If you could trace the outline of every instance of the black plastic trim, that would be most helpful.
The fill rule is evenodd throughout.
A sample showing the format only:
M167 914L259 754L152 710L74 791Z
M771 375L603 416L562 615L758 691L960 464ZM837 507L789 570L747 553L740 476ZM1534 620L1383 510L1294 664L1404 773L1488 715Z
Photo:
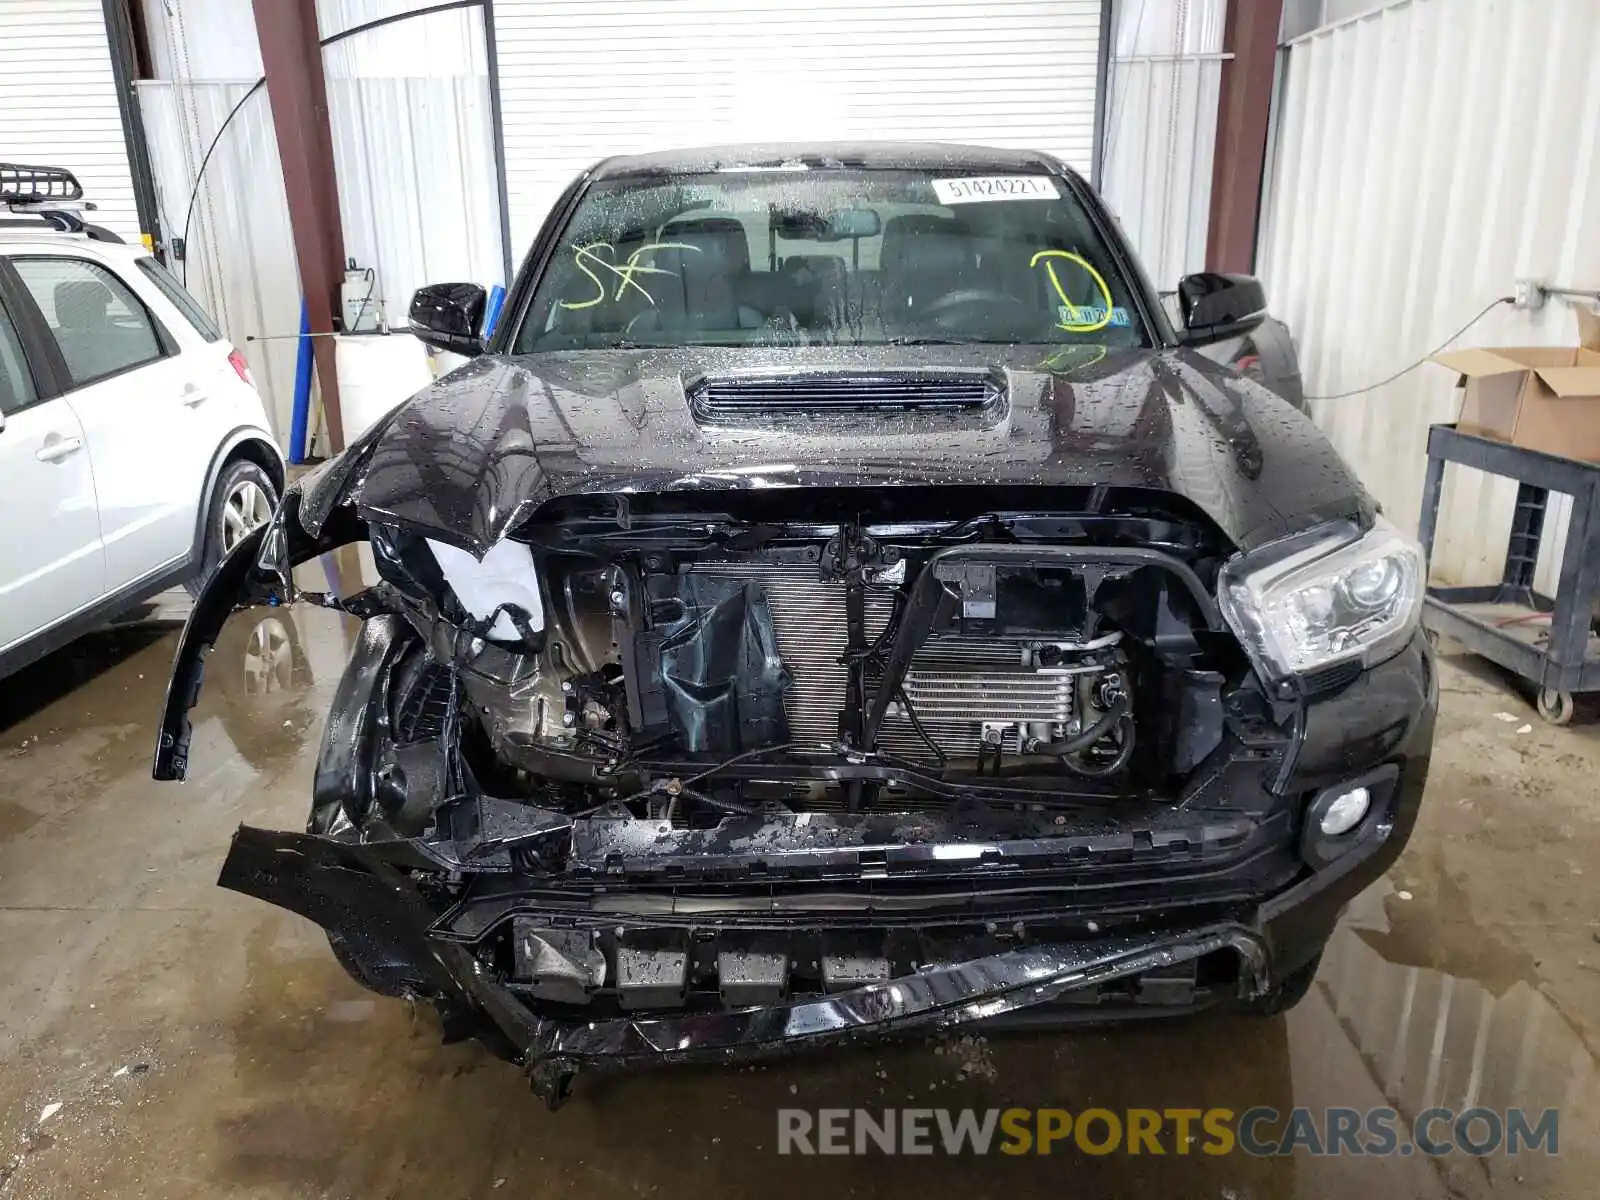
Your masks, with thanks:
M159 217L159 204L141 109L135 90L136 72L134 38L130 0L101 0L119 111L141 232L148 236L153 245L161 244L162 232Z
M62 375L58 373L52 353L54 345L49 329L33 300L11 267L8 256L0 254L0 306L10 318L21 342L24 360L34 383L35 399L18 412L61 396L64 390Z

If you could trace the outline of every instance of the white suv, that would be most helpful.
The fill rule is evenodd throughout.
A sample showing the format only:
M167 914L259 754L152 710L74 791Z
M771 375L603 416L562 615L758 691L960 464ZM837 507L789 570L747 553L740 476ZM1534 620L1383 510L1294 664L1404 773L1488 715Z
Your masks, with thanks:
M176 279L141 247L127 245L75 216L81 191L66 172L0 165L0 677L178 582L194 586L241 536L271 514L284 485L284 466L245 360Z

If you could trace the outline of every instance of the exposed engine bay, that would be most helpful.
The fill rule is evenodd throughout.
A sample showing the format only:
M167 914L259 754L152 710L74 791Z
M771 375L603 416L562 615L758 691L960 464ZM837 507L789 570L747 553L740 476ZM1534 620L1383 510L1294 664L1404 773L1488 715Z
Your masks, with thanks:
M1307 866L1374 861L1402 809L1399 766L1345 756L1346 726L1365 721L1373 746L1405 729L1423 675L1408 661L1366 699L1334 699L1291 756L1311 698L1349 686L1345 668L1305 677L1299 696L1268 689L1213 600L1229 548L1203 519L1149 500L1072 512L961 509L995 494L872 496L878 521L855 516L863 491L832 496L794 491L722 495L585 495L552 502L480 556L341 508L308 525L297 496L216 573L184 634L156 761L157 777L182 777L200 648L214 640L234 596L265 603L312 601L363 618L362 632L331 707L305 835L240 828L218 882L317 920L350 975L377 992L431 999L451 1036L473 1036L527 1068L536 1092L559 1104L579 1070L754 1055L860 1035L973 1021L1045 1024L1187 1010L1230 999L1268 1011L1308 980L1339 909ZM349 597L298 590L292 566L357 537L370 546L378 582ZM1329 842L1297 818L1355 790L1369 816ZM1267 896L1307 896L1275 911ZM1422 784L1405 783L1409 814Z
M363 618L362 632L331 707L306 835L240 829L219 882L319 921L346 970L374 991L432 999L447 1026L527 1066L537 1092L557 1104L580 1069L755 1053L874 1029L934 1027L965 1020L1050 1022L1169 1010L1264 995L1270 954L1313 956L1337 910L1317 911L1287 950L1270 951L1248 906L1297 883L1321 849L1297 844L1296 792L1289 753L1301 704L1266 689L1212 598L1228 547L1204 521L1158 503L1064 513L960 509L981 495L875 503L887 519L860 521L852 495L729 493L708 509L693 495L565 497L478 556L403 528L336 508L314 535L294 493L272 526L219 569L185 632L156 766L157 777L182 777L197 672L184 667L222 625L230 594L265 603L309 601ZM354 537L370 546L378 582L348 597L299 590L292 565ZM1399 772L1383 764L1354 778L1374 798L1373 846L1386 838ZM1309 685L1343 688L1345 673Z
M1206 528L1156 513L1068 517L997 513L880 525L737 519L613 501L579 501L477 558L380 523L369 534L381 582L355 598L309 597L369 617L370 654L358 647L331 718L314 792L311 833L380 847L399 840L441 913L432 934L464 946L517 997L570 1014L715 1013L757 1004L796 1004L876 985L963 952L1006 954L1097 927L1031 912L1027 894L954 883L959 872L1020 862L1045 871L1120 861L1196 865L1279 830L1259 812L1195 820L1174 799L1219 793L1231 771L1257 769L1282 743L1253 712L1249 670L1208 595L1218 556ZM1231 989L1252 945L1208 937L1174 964L1146 963L1072 1001L1152 1004L1190 1000L1204 985ZM901 926L870 920L880 890L906 871L939 893L934 922ZM335 948L357 977L397 991L424 987L406 967L334 937ZM1234 735L1226 749L1223 694L1235 680ZM1256 869L1281 880L1294 868L1271 860ZM684 886L712 889L686 910ZM779 933L773 903L798 919ZM832 919L799 918L814 903Z
M1153 548L1014 540L1030 523L1000 518L904 529L896 536L857 525L725 527L708 536L702 523L670 522L578 538L568 526L529 530L527 541L503 542L485 562L397 530L374 527L373 546L390 592L425 602L401 607L417 626L418 644L397 678L396 761L449 760L454 749L439 745L449 717L464 769L489 792L562 811L607 809L692 827L755 811L917 812L950 804L964 784L992 784L1044 808L1083 791L1106 799L1130 795L1187 773L1221 742L1223 682L1242 662L1193 566L1177 555ZM447 793L437 769L397 769L376 797L394 828L420 834ZM809 758L883 767L880 779L792 768ZM412 795L414 777L432 795Z

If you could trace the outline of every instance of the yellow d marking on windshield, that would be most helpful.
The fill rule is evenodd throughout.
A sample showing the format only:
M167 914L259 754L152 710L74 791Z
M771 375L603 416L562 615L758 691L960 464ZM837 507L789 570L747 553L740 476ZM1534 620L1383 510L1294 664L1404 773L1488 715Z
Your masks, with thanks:
M1042 261L1046 261L1046 271L1053 288L1069 314L1077 313L1077 308L1068 297L1058 277L1054 260L1066 260L1081 266L1091 277L1099 289L1104 300L1103 315L1097 320L1086 323L1058 322L1058 327L1068 331L1082 333L1095 332L1107 326L1112 320L1113 300L1108 285L1100 273L1082 256L1063 250L1043 250L1036 253L1030 261L1030 268L1035 267Z
M611 243L597 242L573 247L577 267L594 285L596 293L592 298L581 301L560 301L558 307L571 311L586 309L603 303L607 298L606 286L599 275L592 269L591 264L609 271L618 278L617 290L611 297L613 302L620 300L624 291L631 287L645 297L653 306L657 301L634 277L639 274L674 275L669 269L640 265L639 257L658 250L673 249L700 251L700 247L683 243L650 243L635 250L621 267L599 255L599 249L615 252Z

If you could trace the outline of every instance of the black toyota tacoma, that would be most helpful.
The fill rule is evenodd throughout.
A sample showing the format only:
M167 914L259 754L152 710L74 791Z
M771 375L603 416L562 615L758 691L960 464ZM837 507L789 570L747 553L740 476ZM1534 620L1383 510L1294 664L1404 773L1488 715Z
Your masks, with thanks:
M410 315L422 340L473 357L289 489L275 517L221 563L183 633L160 731L155 777L183 778L204 653L236 606L319 602L365 620L328 718L305 831L238 830L219 881L321 923L342 965L374 991L431 1000L450 1036L474 1036L527 1069L540 1095L557 1102L581 1070L746 1057L862 1036L976 1023L1050 1025L1228 1004L1272 1014L1304 995L1342 904L1391 864L1412 829L1428 766L1438 687L1418 619L1425 567L1309 420L1267 389L1196 352L1259 322L1265 298L1253 278L1204 274L1183 280L1175 331L1105 208L1081 178L1047 155L940 145L737 147L609 159L577 178L549 214L487 339L482 288L454 283L419 290ZM348 596L300 591L295 565L358 539L370 545L379 582Z

